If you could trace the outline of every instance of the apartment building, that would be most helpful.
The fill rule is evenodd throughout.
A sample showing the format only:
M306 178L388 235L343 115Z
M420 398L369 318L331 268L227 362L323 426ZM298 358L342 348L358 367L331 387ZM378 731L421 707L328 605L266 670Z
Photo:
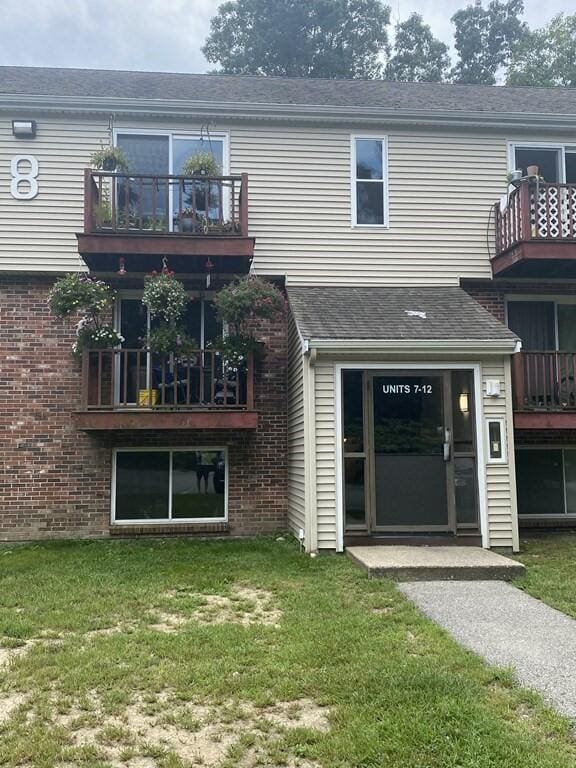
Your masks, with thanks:
M566 525L576 516L576 395L573 336L576 241L576 96L569 90L2 67L0 71L0 420L2 432L0 539L153 535L255 535L290 529L310 551L342 551L349 542L431 541L517 550L519 525ZM287 296L287 313L255 328L265 353L231 376L210 342L223 332L211 301L219 288L248 273L272 280ZM190 295L188 324L199 349L185 361L169 361L171 378L156 379L157 400L141 396L141 383L158 376L154 359L142 343L151 322L141 303L145 275L165 265L174 270ZM75 324L51 316L46 300L52 284L65 273L87 271L117 291L113 322L125 340L118 347L85 351L81 364L71 356ZM191 199L184 163L195 151L211 154L221 172L204 184L206 199ZM129 163L125 171L90 168L93 151L110 146L120 147ZM185 214L203 224L185 225Z

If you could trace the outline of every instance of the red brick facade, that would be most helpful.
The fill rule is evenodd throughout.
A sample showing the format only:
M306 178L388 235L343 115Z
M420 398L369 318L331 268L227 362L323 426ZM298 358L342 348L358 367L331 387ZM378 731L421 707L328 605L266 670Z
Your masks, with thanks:
M286 376L287 342L286 318L261 325L259 336L266 344L266 355L256 368L255 399L260 422L257 430L109 432L87 434L72 427L72 413L80 408L81 370L69 352L74 339L74 324L53 318L47 308L47 294L53 279L41 276L0 278L0 428L2 436L0 447L0 540L23 540L72 537L104 537L110 535L112 447L151 446L228 446L229 526L156 527L145 531L163 534L167 531L252 535L286 529L287 508L287 417Z

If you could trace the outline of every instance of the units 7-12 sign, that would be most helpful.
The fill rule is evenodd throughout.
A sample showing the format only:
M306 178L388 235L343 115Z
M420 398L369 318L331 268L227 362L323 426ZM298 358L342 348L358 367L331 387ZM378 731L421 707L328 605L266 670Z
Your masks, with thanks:
M387 394L432 394L433 390L433 386L430 384L418 384L386 384L382 385L382 393Z

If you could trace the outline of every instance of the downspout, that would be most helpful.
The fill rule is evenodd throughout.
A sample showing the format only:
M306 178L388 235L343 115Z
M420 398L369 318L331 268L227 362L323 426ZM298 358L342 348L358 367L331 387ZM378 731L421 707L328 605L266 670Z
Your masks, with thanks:
M506 429L507 449L511 503L512 523L512 538L513 552L518 552L520 548L519 541L519 526L517 500L517 487L516 482L514 432L511 365L511 357L507 356L504 361L505 398L506 402L506 416L505 425ZM518 353L521 347L521 343L518 343L516 353Z
M303 358L304 363L303 374L304 396L305 442L305 543L306 552L312 554L317 552L317 535L318 531L317 512L316 459L315 375L316 350L310 350L306 340L303 346L304 353Z

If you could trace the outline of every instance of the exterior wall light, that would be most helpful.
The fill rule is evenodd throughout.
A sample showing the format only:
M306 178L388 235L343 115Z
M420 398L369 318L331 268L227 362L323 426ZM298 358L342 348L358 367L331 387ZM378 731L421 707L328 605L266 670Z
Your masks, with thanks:
M466 392L462 392L459 396L459 409L462 414L469 414L469 394Z
M36 120L12 120L12 132L14 137L21 138L27 138L31 139L36 137Z

